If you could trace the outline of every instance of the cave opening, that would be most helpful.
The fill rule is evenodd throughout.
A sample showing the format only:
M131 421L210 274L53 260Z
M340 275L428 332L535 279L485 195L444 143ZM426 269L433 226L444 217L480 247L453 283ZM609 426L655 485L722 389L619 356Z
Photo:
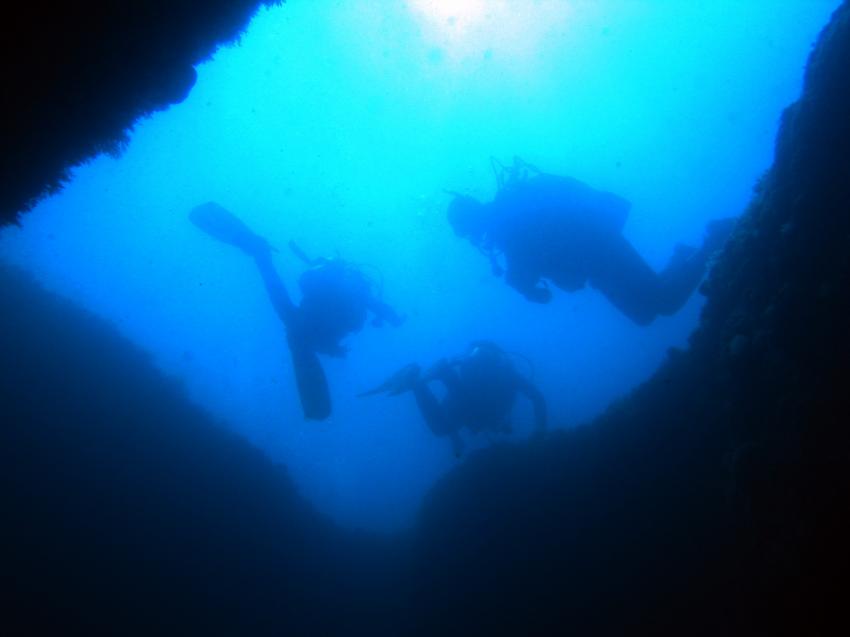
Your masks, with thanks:
M105 318L152 355L159 368L185 385L191 397L289 470L304 496L344 526L386 531L411 526L424 494L458 463L444 441L429 434L409 398L366 401L355 396L406 363L453 355L475 338L493 339L531 362L528 370L548 399L552 428L568 428L587 422L650 375L672 347L685 348L702 306L698 294L677 314L643 328L618 315L594 289L558 295L548 307L528 304L491 274L488 263L455 238L444 218L450 189L486 199L497 189L489 158L506 162L516 155L552 173L569 175L627 198L632 205L624 233L654 268L661 269L678 242L698 243L709 219L742 213L757 179L770 164L780 111L799 95L803 66L811 44L837 2L678 5L674 8L634 3L491 2L313 3L293 1L259 11L238 44L221 50L197 68L197 82L184 101L137 123L120 156L101 155L74 169L70 183L0 235L3 258L35 274L45 286ZM294 287L302 265L285 247L293 239L310 255L335 255L366 265L407 321L399 330L368 328L350 338L347 358L327 361L335 415L326 423L306 423L301 415L282 330L250 261L204 238L188 220L189 209L211 199L232 210L281 250L275 260L283 280ZM512 434L467 437L468 453L500 441L523 441L532 432L531 408L520 405Z

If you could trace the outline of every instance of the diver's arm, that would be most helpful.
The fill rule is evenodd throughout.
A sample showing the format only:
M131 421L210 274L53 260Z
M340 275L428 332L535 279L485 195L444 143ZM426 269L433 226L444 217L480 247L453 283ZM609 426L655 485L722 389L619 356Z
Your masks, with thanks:
M551 293L549 289L543 285L539 284L540 277L527 270L518 268L509 262L507 271L505 275L505 279L508 284L522 294L527 299L532 302L545 304L551 300Z
M286 325L290 324L296 312L296 308L292 302L280 278L273 265L270 251L266 250L264 251L258 251L255 255L255 261L258 267L268 295L277 314Z
M459 358L444 358L439 360L422 374L422 381L426 383L437 381L442 382L448 392L459 390L460 385L460 379L456 368L459 362Z
M368 309L374 314L378 322L385 321L396 327L400 326L404 322L405 318L397 313L393 308L386 303L374 297L370 297L367 303Z
M547 408L545 400L541 392L529 381L524 378L520 377L518 384L518 390L525 395L531 401L534 412L535 423L538 430L542 431L546 429L547 421Z

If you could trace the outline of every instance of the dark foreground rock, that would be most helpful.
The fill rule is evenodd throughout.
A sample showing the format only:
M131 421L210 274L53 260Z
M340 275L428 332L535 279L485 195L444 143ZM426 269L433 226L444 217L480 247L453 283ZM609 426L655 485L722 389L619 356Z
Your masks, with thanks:
M845 634L848 629L843 597L850 533L849 393L845 385L850 354L850 82L850 6L845 2L821 36L807 69L804 94L783 116L775 161L703 288L709 300L688 352L673 352L655 376L592 425L522 445L494 447L471 458L434 487L411 537L379 540L336 530L300 501L284 471L209 420L135 350L101 322L46 294L16 272L0 272L4 310L0 314L0 477L3 517L0 551L7 587L0 627L26 626L30 632L293 634Z
M347 625L373 626L375 589L384 597L394 590L388 567L399 568L396 543L343 533L313 512L297 495L285 471L189 403L179 386L157 374L149 360L105 323L44 292L20 274L0 268L2 298L19 310L0 314L0 478L3 520L0 532L0 561L5 582L0 634L66 634L101 630L108 633L263 634L281 626L302 634L341 634Z
M16 220L19 212L29 209L41 196L57 190L66 178L68 169L102 152L117 152L127 140L126 131L140 118L184 99L195 82L194 66L210 56L219 44L236 39L260 4L272 4L279 0L86 0L82 2L16 2L6 7L3 36L0 40L0 80L2 95L0 110L0 225Z

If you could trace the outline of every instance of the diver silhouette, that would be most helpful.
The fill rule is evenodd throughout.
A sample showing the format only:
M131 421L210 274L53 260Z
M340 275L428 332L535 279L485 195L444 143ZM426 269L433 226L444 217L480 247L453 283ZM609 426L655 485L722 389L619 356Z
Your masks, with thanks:
M492 159L499 187L494 200L486 204L455 192L446 215L456 235L466 239L488 257L497 276L504 274L506 282L532 302L549 303L552 295L546 281L568 292L576 291L588 284L600 292L622 313L639 325L647 325L657 317L675 314L685 303L704 276L710 256L721 247L733 228L735 219L727 218L709 222L702 247L695 248L679 244L664 271L656 273L621 234L631 203L617 195L597 190L573 178L546 174L515 157L514 164L506 168Z
M427 425L435 435L450 438L456 456L462 456L464 445L458 431L465 427L473 432L509 433L511 429L509 418L518 392L524 394L532 403L538 432L544 431L546 426L546 403L540 391L516 369L509 355L491 341L474 341L464 354L450 359L442 359L423 374L418 364L414 363L405 366L376 387L357 395L363 397L384 393L394 396L410 390ZM446 393L442 401L438 400L428 384L435 381L443 384Z
M339 258L325 258L309 259L293 241L289 243L290 250L309 267L301 275L298 282L302 297L299 306L293 303L272 262L273 247L231 213L216 203L210 202L194 208L190 214L190 220L203 231L221 241L236 246L254 259L274 309L284 324L302 407L306 418L316 420L326 419L330 415L332 407L326 376L317 357L318 353L342 358L348 351L341 341L345 336L362 329L370 312L374 315L372 325L379 326L385 321L394 326L400 325L404 319L378 297L371 280L357 267Z

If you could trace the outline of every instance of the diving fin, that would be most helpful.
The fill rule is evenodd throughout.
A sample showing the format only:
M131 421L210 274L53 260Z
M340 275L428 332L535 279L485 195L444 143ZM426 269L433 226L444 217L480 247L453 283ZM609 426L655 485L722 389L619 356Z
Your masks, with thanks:
M294 240L290 240L288 243L288 246L295 256L307 265L312 267L318 264L320 260L315 258L311 259L306 254Z
M415 383L419 380L420 374L420 366L414 362L405 366L393 374L381 384L369 390L357 394L358 398L371 396L386 392L390 396L395 396L405 391L413 389Z
M255 233L243 222L230 212L215 202L208 202L192 209L189 215L190 221L205 233L222 242L235 246L252 255L259 252L273 249L265 239Z

